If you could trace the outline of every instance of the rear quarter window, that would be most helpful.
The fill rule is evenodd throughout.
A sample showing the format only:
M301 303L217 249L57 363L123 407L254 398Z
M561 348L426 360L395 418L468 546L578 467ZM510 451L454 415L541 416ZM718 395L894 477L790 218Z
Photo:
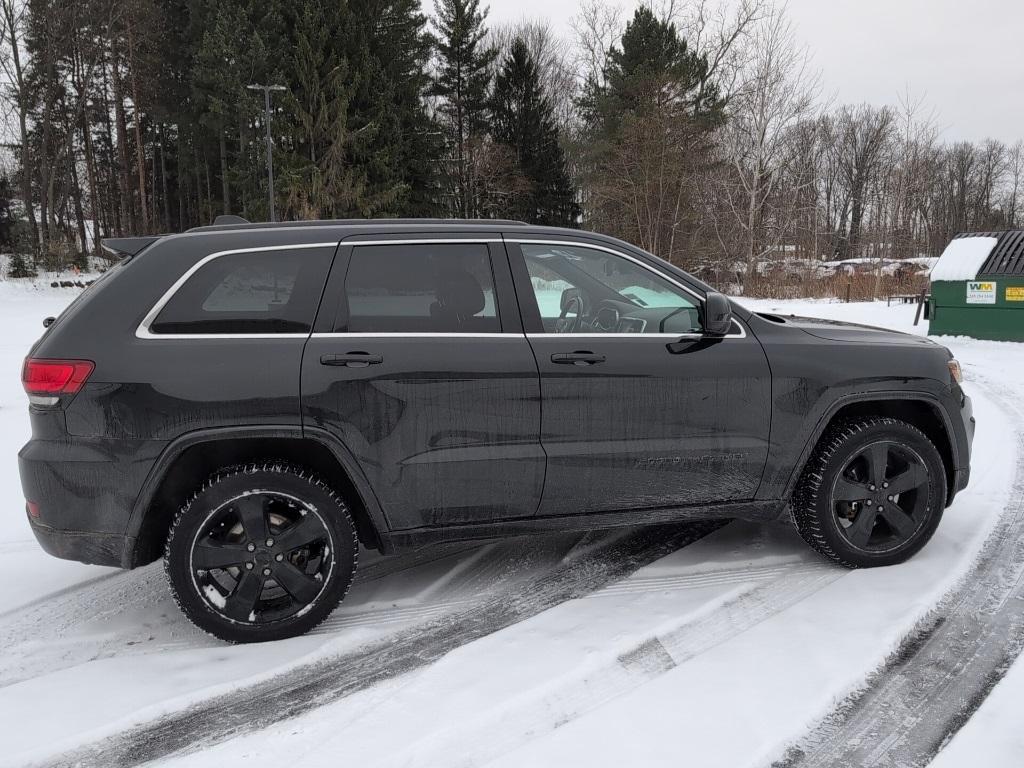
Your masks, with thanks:
M154 334L254 334L305 333L310 330L334 251L332 247L324 247L235 253L215 258L203 265L183 283L160 310L148 329Z

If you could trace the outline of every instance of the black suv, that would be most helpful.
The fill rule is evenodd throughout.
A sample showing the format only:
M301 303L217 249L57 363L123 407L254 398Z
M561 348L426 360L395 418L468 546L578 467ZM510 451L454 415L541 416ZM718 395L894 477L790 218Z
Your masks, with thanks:
M493 221L382 220L214 225L171 236L106 241L123 259L52 322L24 364L33 435L18 457L30 523L43 548L59 557L133 569L163 556L171 587L183 610L200 627L231 642L276 639L307 631L330 613L352 584L359 544L386 553L439 541L713 518L772 521L788 513L813 549L847 566L889 565L909 558L929 540L955 493L967 485L974 418L950 352L927 339L869 327L750 312L672 265L619 240L586 232Z

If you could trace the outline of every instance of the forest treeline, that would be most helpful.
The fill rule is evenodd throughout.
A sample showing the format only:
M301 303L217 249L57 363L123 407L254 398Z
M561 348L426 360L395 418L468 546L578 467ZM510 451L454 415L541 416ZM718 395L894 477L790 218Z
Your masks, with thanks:
M0 0L0 62L3 148L0 152L0 249L26 254L18 269L57 268L82 260L106 236L183 230L227 213L264 221L269 214L263 93L247 86L275 85L270 119L278 219L390 217L497 217L598 230L635 243L684 267L738 273L782 255L807 259L936 255L956 231L1014 227L1021 215L1022 143L942 141L937 116L908 94L898 106L848 105L822 90L812 59L782 8L764 0L672 0L627 14L604 0L583 0L567 37L537 20L494 26L480 0L439 0L427 9L417 0Z

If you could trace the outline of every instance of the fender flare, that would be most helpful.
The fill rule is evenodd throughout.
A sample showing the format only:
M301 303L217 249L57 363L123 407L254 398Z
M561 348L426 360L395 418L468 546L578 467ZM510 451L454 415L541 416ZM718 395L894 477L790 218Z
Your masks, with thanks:
M282 438L300 441L311 440L325 447L336 460L351 482L368 517L379 538L384 553L392 550L390 527L383 509L353 454L342 442L329 432L315 428L303 428L297 424L253 427L240 426L202 429L188 432L168 443L150 470L133 505L125 534L133 540L137 540L153 502L157 490L172 466L187 450L203 443L220 442L238 439Z
M951 418L938 396L931 392L920 390L875 390L846 394L832 401L822 413L808 437L791 471L783 490L783 498L789 499L815 446L836 414L845 407L857 403L892 400L900 400L924 402L940 415L943 427L950 447L953 465L948 471L955 473L960 465L959 450Z

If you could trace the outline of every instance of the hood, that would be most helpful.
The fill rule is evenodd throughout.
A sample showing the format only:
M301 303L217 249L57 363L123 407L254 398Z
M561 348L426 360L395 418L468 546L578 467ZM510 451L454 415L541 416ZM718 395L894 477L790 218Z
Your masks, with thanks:
M757 313L764 319L803 331L813 336L830 341L872 344L925 345L934 346L936 343L926 337L872 326L815 318L790 315L780 315L768 313Z

